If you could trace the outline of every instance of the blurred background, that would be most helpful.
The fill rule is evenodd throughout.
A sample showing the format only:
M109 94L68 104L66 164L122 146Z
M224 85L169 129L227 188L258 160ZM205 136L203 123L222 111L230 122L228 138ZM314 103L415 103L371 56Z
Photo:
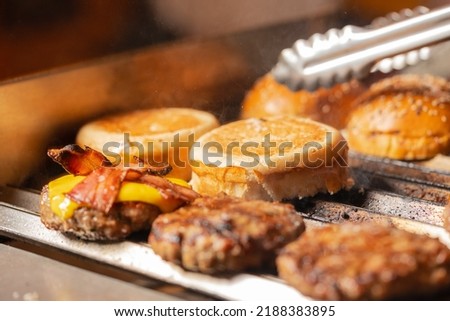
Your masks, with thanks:
M218 0L113 0L0 0L0 60L2 64L0 71L0 81L36 72L142 47L180 39L196 37L210 37L292 21L307 16L335 14L343 19L349 16L356 18L363 24L368 22L373 18L401 8L423 5L431 8L448 3L448 0L431 0L427 1L411 0L386 1L370 0Z

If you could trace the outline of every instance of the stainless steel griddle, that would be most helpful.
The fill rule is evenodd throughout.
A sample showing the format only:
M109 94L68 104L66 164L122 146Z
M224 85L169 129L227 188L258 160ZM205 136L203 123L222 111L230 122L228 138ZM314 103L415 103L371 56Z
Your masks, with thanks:
M176 292L181 297L191 291L198 292L210 299L253 300L278 299L289 300L308 299L278 279L274 273L242 273L217 277L186 271L160 259L145 241L145 236L118 243L97 243L78 240L47 229L42 225L38 216L39 194L35 192L3 186L0 190L0 235L32 245L59 251L74 258L83 267L83 261L95 263L105 268L114 268L125 273L133 273L141 277L176 285L183 289ZM356 186L348 191L342 191L335 195L320 195L298 201L296 205L300 214L305 217L309 229L324 224L367 220L388 221L400 228L413 232L437 237L450 247L450 236L442 226L442 215L446 199L450 196L450 172L404 162L390 161L359 155L351 154L351 164ZM378 163L383 172L378 172L372 168ZM79 289L89 288L93 284L82 284ZM160 299L166 298L167 293L162 292ZM446 158L450 169L450 157ZM405 175L411 171L416 174Z

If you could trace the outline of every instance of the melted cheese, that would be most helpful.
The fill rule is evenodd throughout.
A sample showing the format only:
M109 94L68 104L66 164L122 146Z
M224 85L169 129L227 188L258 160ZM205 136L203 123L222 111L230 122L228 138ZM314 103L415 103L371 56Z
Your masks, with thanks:
M72 189L86 177L84 176L79 176L67 175L54 180L49 183L49 194L51 210L62 219L67 219L71 217L73 213L80 205L64 195ZM144 184L133 182L123 182L117 197L116 202L139 201L154 205L160 208L162 212L170 212L177 208L180 204L171 200L164 199L156 188ZM172 183L183 186L188 187L188 183L183 180L175 178L168 178Z

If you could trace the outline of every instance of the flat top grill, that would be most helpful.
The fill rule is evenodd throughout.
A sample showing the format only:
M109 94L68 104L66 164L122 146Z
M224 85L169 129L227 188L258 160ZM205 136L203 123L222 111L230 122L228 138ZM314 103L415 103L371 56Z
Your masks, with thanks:
M56 250L62 255L68 255L83 266L90 262L105 268L115 268L119 273L128 273L139 276L141 285L154 289L158 289L159 299L167 299L167 289L177 297L199 299L261 300L279 299L288 300L309 299L280 280L274 271L232 274L221 276L212 276L186 271L160 259L145 242L147 234L137 235L127 241L116 243L101 243L87 242L64 236L58 232L45 229L38 216L39 206L39 196L38 192L3 186L0 190L0 234L17 242ZM448 164L447 170L434 168L427 163L412 163L383 159L350 153L350 168L356 184L351 190L340 192L334 195L320 195L295 201L294 205L304 217L308 228L313 228L322 224L369 220L380 221L388 221L400 228L416 233L437 237L450 248L450 235L443 227L442 216L446 202L450 197L450 156L441 156L442 160ZM176 291L170 284L178 286Z

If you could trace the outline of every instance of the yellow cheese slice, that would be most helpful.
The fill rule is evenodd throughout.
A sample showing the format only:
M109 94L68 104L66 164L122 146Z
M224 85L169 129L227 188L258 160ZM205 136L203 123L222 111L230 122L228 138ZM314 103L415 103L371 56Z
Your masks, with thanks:
M64 195L69 192L86 177L83 176L66 175L54 180L49 183L49 194L51 210L62 219L67 219L71 217L73 213L80 205ZM116 202L139 201L154 205L160 208L161 212L170 212L177 208L180 204L171 200L164 199L158 190L148 185L135 182L123 182L117 197ZM189 184L183 180L175 178L168 178L168 180L175 184L187 187L189 187Z

